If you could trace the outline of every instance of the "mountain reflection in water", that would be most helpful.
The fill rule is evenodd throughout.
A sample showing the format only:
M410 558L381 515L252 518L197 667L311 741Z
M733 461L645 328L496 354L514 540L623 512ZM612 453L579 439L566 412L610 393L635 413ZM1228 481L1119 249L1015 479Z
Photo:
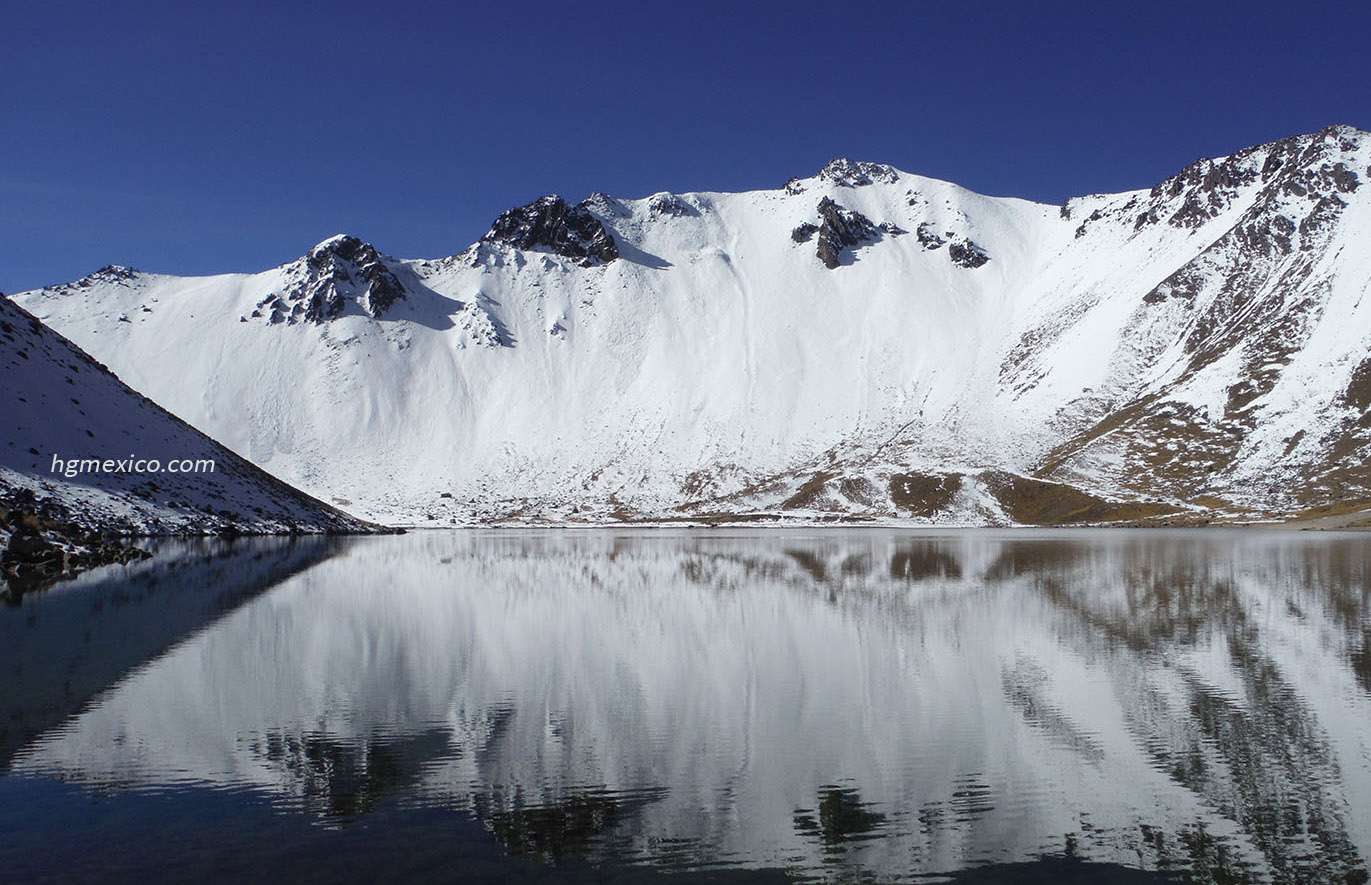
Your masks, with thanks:
M250 791L332 826L356 826L382 800L413 808L458 809L475 817L506 851L541 861L786 871L791 877L906 879L991 865L1083 859L1219 882L1364 882L1371 850L1371 620L1366 536L1247 532L954 532L790 531L422 533L347 541L339 552L254 597L115 684L86 709L18 752L10 772L123 791L208 786Z

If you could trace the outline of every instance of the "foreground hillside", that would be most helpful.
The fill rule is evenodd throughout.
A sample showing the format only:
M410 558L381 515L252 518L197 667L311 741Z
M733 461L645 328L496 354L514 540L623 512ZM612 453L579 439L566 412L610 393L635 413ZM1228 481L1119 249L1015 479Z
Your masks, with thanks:
M762 514L972 524L1349 518L1371 506L1371 253L1371 136L1347 126L1196 162L1148 191L1081 197L1058 207L987 196L881 165L840 160L772 192L666 194L629 201L597 194L576 205L550 196L503 214L479 243L442 260L395 260L353 236L332 237L295 262L258 274L183 279L111 267L75 283L23 294L16 299L168 409L283 480L367 518L432 526L486 520L738 519Z
M5 418L0 439L0 560L6 578L25 586L80 567L135 555L111 536L153 534L313 533L369 530L373 528L297 491L245 461L132 390L78 348L8 300L0 299L0 398ZM149 461L169 469L152 471Z

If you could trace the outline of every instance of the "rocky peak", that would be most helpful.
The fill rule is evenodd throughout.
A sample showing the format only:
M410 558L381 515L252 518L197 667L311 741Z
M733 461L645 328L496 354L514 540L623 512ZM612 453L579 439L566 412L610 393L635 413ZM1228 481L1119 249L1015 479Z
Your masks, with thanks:
M894 183L898 180L898 174L893 168L887 165L865 162L855 162L846 158L834 158L817 174L820 179L845 187L855 187L869 185L877 182Z
M700 214L697 208L678 195L666 192L662 192L652 195L648 200L648 207L650 214L654 217L668 216L675 217L697 216Z
M899 173L893 167L882 164L855 161L845 158L836 158L831 160L811 179L791 178L784 187L786 193L796 195L805 192L808 184L815 180L849 188L870 185L878 182L892 184L897 182Z
M252 316L266 316L269 322L293 324L300 322L322 323L342 315L350 302L357 304L366 315L380 319L395 302L406 298L405 288L373 246L352 235L337 235L318 244L287 270L287 280L281 292L272 294L258 302Z
M138 284L141 272L133 268L119 265L108 265L78 280L71 283L45 287L44 291L55 292L67 292L77 289L87 289L99 285L109 285L127 287L132 287Z
M629 217L633 214L631 209L621 200L602 192L593 192L578 204L578 208L582 208L599 217Z
M1336 194L1354 191L1359 184L1356 157L1367 135L1351 126L1333 126L1313 135L1296 136L1242 150L1223 158L1197 160L1176 174L1152 188L1148 207L1137 218L1135 228L1164 217L1172 227L1196 228L1228 209L1247 186L1262 186L1270 197L1287 196L1337 199Z
M584 203L573 206L557 195L548 195L524 206L508 210L500 215L482 238L482 242L501 242L525 250L542 249L576 261L586 267L610 262L620 257L617 245L612 236Z

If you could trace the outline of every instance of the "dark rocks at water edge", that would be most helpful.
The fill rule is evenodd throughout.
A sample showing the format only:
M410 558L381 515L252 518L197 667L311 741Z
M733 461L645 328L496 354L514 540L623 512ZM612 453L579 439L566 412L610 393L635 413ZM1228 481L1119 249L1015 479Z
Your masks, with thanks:
M42 589L62 579L96 566L133 561L148 558L150 554L114 534L81 525L64 506L48 500L41 500L29 490L5 494L0 500L0 576L5 586L5 596L10 603L17 602L24 593Z
M557 195L548 195L522 207L511 209L501 214L482 238L483 242L500 242L525 250L544 249L588 267L613 261L621 257L614 238L584 204L573 206Z

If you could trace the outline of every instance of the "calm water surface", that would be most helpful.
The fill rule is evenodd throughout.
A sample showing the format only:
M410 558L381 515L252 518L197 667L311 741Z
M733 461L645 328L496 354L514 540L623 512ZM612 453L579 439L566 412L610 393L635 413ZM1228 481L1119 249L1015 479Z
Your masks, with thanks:
M441 881L1366 882L1371 842L1371 536L1249 532L770 531L523 531L167 544L152 561L97 573L0 610L0 879L16 881L421 880Z

